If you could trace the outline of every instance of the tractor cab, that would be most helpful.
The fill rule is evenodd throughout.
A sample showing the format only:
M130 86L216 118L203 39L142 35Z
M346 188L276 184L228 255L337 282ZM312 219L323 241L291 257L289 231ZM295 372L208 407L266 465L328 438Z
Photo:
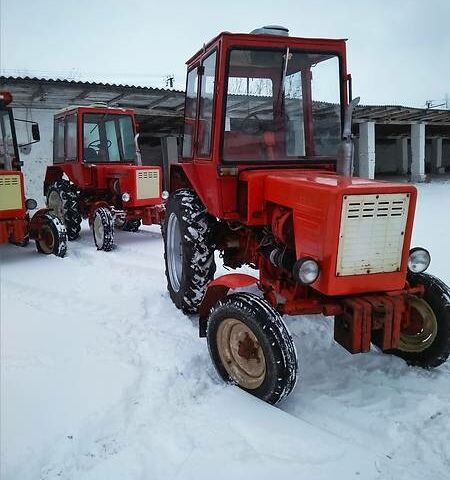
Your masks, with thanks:
M132 110L95 105L88 107L69 107L59 112L54 118L54 163L73 162L83 163L87 165L100 163L104 164L137 163L137 158L135 138L136 134L136 126Z
M345 40L289 38L287 28L271 26L256 30L250 34L221 33L188 61L184 130L182 149L181 167L190 184L194 185L202 200L218 216L232 218L238 214L237 183L239 175L242 170L272 168L319 168L335 172L341 141L349 78L346 72Z

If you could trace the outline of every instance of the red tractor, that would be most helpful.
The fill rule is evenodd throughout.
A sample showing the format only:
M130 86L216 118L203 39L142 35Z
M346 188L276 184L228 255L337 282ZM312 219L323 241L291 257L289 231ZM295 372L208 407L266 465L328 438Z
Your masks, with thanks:
M42 254L54 254L60 257L66 255L67 241L65 226L47 209L40 209L30 218L28 211L37 208L37 203L33 198L25 199L24 177L21 171L21 163L19 159L18 148L12 109L8 106L12 101L12 95L8 92L0 92L0 244L9 242L21 246L26 246L31 238L35 240L37 249ZM39 132L38 125L32 121L32 131L34 141L39 141Z
M54 144L53 165L47 168L44 184L44 193L47 199L47 204L66 225L69 240L75 240L80 234L82 218L88 218L92 229L95 243L98 250L111 251L114 244L114 225L128 231L137 231L142 223L148 225L161 223L163 212L161 197L162 176L160 167L142 166L137 145L136 123L133 111L128 109L112 108L102 105L95 105L86 107L69 107L57 113L54 120Z
M176 306L186 313L200 313L200 336L206 336L211 357L219 376L270 403L276 403L290 393L296 383L297 359L293 342L281 315L321 314L334 317L334 339L351 353L368 352L373 343L383 352L399 356L411 364L427 368L436 367L447 360L450 350L450 290L442 281L424 272L431 261L426 249L410 247L417 193L415 186L352 177L353 150L350 119L357 100L350 102L351 86L347 72L345 40L292 38L283 27L271 26L246 34L220 33L188 61L182 158L170 170L170 192L164 225L165 263L169 294ZM214 279L216 250L229 270L246 265L259 271L259 277L234 272ZM228 295L229 291L256 284L262 295L238 291Z

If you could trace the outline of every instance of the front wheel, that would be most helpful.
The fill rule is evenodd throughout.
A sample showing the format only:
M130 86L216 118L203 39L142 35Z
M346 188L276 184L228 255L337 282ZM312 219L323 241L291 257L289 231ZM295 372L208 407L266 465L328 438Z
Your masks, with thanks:
M246 293L236 293L228 296L213 310L208 319L207 338L210 355L217 372L225 381L236 384L245 391L271 404L275 404L288 395L293 389L296 383L297 373L297 357L295 347L290 334L281 316L264 300L254 295Z
M407 327L402 329L397 349L386 352L404 358L408 364L425 368L433 368L439 366L447 360L450 354L450 288L436 277L425 273L408 275L408 281L412 286L423 285L425 289L424 297L410 296L408 300L410 311L410 319Z
M95 244L98 250L109 251L113 250L114 242L114 220L113 216L111 212L108 208L104 207L96 208L92 225L92 228L94 239Z
M53 254L59 257L64 257L67 250L67 233L64 225L57 216L50 213L43 214L41 226L37 234L36 243L36 247L39 252L46 255Z

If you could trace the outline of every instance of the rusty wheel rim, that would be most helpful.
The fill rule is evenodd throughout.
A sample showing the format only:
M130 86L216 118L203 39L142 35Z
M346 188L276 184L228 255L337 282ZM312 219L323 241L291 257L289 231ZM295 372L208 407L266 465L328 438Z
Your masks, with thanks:
M42 228L40 235L40 245L42 249L45 253L52 253L54 248L55 243L55 239L53 234L50 228L46 225L45 224Z
M266 363L264 354L260 345L256 337L250 328L242 322L233 318L226 318L220 324L217 331L217 342L218 352L222 363L227 372L234 381L240 386L250 390L258 388L264 381L266 374Z
M404 352L417 353L421 352L430 347L436 338L438 327L436 316L428 303L420 297L410 296L408 302L411 309L411 325L406 329L401 332L398 348Z

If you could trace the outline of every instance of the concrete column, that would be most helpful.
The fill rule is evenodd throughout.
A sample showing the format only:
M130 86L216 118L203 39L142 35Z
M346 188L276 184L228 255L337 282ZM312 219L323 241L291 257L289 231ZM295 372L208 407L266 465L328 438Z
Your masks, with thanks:
M398 170L401 175L407 175L408 173L409 166L408 143L408 137L401 137L396 140L397 146Z
M411 149L412 153L411 168L411 182L421 182L425 181L426 177L425 172L425 126L424 122L419 124L411 124Z
M375 175L375 122L365 122L359 124L359 176L371 179L373 179Z
M432 172L437 174L444 173L445 170L442 164L442 137L432 138L432 147L431 151L432 159Z

